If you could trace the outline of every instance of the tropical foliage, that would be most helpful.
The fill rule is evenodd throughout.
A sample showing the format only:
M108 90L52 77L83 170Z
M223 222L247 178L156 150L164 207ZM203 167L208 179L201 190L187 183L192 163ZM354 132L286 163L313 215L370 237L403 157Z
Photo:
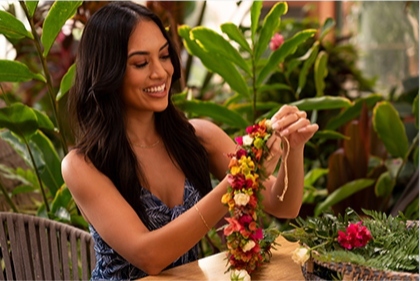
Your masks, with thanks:
M416 222L408 221L403 214L391 216L381 212L364 210L364 216L358 215L354 210L347 208L343 215L336 216L327 212L318 217L298 218L292 230L281 233L288 241L298 242L310 252L313 258L321 262L350 263L382 270L415 273L419 273L419 228Z
M332 44L325 40L325 35L333 30L335 23L330 18L321 25L306 25L283 19L289 7L286 2L275 3L266 17L261 17L262 1L254 1L250 10L251 26L236 25L229 22L222 24L219 32L200 25L193 27L182 25L171 35L180 36L183 46L190 56L202 63L214 79L206 79L198 89L201 94L193 95L185 80L180 84L187 85L180 93L173 96L174 102L191 117L210 118L233 137L241 135L248 125L269 117L285 103L292 104L307 112L313 122L320 124L320 130L308 144L305 153L305 166L306 170L304 204L316 205L315 214L319 215L333 206L349 204L344 199L369 189L368 201L375 202L376 198L383 198L373 208L387 210L401 193L401 189L418 167L418 94L405 100L411 107L416 131L414 137L407 135L406 125L393 101L375 93L350 97L341 86L349 76L359 86L358 91L369 89L371 85L355 67L355 50L348 45ZM1 98L7 106L0 108L0 138L8 142L26 163L29 168L13 168L2 165L0 171L5 177L17 179L20 183L12 192L0 185L2 195L13 212L28 212L85 227L85 222L79 213L68 190L63 183L59 164L73 142L72 135L68 128L65 105L67 91L71 88L74 71L74 53L62 29L83 26L88 16L96 10L99 2L59 1L40 5L37 1L15 1L24 11L25 21L18 20L12 11L0 11L0 32L18 51L16 58L0 60ZM27 209L14 203L14 196L26 193L37 194L33 208ZM277 33L282 34L284 41L274 52L269 47L270 39ZM384 148L380 154L372 148ZM410 213L416 216L415 205ZM71 40L78 41L75 35ZM27 20L29 29L24 25ZM57 68L57 62L63 63Z

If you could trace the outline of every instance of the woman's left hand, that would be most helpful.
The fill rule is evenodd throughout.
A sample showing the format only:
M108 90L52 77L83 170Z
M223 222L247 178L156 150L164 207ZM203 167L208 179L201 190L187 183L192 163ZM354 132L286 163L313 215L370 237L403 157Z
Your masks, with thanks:
M308 140L312 137L319 128L317 124L311 124L307 117L306 112L299 110L296 106L284 105L279 110L277 113L275 113L271 119L271 124L274 131L276 135L280 136L285 137L289 140L290 148L293 149L303 147Z

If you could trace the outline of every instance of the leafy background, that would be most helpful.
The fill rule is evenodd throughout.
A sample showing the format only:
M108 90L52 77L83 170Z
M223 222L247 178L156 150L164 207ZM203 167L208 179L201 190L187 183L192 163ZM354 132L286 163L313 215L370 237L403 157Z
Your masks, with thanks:
M192 1L147 1L147 5L163 19L184 60L183 78L175 87L174 101L188 116L211 119L232 137L242 134L245 127L263 118L269 117L284 104L292 104L307 112L310 119L320 125L320 129L306 147L304 164L306 176L301 216L319 216L326 212L343 213L348 206L359 212L362 208L393 214L403 211L407 218L418 219L418 83L398 94L379 93L375 91L376 80L368 77L358 68L359 50L348 40L328 40L337 24L332 18L320 23L308 18L302 21L287 18L288 2L273 3L267 13L263 13L262 2L252 2L249 26L227 22L214 29L204 26L201 21L207 5L203 4L196 23L192 26L185 23L185 18L195 9L201 8ZM60 161L71 147L74 141L67 119L66 98L73 81L75 53L80 35L89 16L108 2L104 1L59 1L40 4L36 1L21 1L0 12L0 33L4 35L16 51L15 59L0 59L0 140L8 159L0 164L0 187L2 199L1 210L33 214L68 223L86 229L86 224L63 181L60 171ZM214 229L203 240L203 251L206 255L223 249L222 237ZM193 61L199 61L204 67L205 74L201 85L187 85L192 73ZM275 52L267 47L274 33L281 33L286 41ZM274 224L280 229L287 229L290 221L268 218L266 224ZM19 20L15 15L18 7L24 11L25 20ZM418 4L408 6L408 11L418 11Z

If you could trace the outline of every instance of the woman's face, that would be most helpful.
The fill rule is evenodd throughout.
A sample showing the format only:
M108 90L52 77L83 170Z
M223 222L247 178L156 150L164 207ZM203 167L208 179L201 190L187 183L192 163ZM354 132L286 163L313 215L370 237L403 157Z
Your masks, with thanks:
M141 20L137 25L129 39L128 46L128 56L126 70L123 81L122 91L123 99L128 115L132 112L147 112L145 111L158 112L163 111L168 106L168 97L171 80L174 70L170 57L168 41L167 41L158 27L153 21L145 20Z

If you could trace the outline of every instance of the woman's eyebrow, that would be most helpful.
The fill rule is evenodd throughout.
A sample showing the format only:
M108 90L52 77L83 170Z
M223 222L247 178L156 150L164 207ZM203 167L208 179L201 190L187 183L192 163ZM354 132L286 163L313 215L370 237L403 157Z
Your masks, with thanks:
M135 55L147 55L151 53L147 51L135 51L133 52L128 54L128 58L129 58ZM169 45L169 42L167 42L159 48L159 51L163 50L165 48Z

